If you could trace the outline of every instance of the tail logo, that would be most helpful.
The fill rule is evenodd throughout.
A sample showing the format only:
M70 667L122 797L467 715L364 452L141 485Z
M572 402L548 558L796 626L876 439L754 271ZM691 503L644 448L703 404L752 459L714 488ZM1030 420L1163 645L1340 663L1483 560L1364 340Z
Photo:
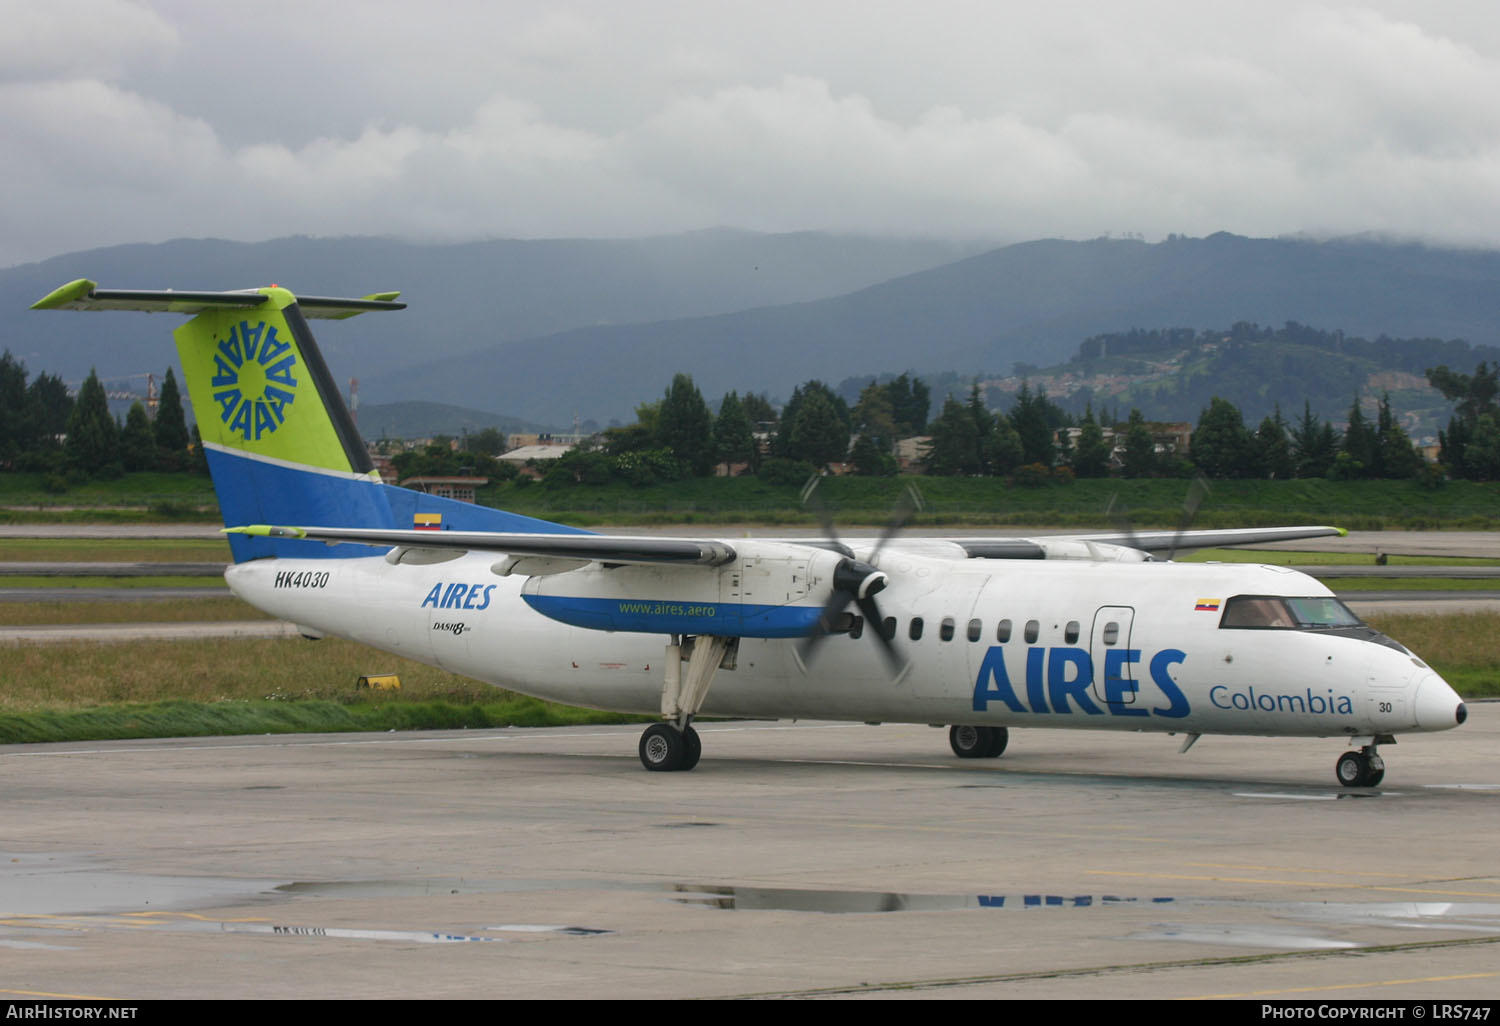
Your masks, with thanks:
M217 352L214 356L216 372L211 382L214 400L221 406L221 421L245 441L259 440L265 434L275 432L285 419L286 409L294 400L297 380L293 374L298 362L292 344L278 338L276 326L263 321L252 324L248 321L241 321L230 329L228 338L217 341Z

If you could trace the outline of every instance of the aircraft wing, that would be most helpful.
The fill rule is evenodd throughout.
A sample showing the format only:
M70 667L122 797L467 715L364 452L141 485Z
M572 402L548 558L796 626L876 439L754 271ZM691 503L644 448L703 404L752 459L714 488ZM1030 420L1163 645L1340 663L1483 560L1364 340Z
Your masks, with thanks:
M1075 542L1121 546L1147 552L1175 551L1298 540L1347 535L1346 529L1329 526L1280 527L1183 531L1147 531L1086 534L1050 535L1034 539L1012 538L955 538L951 540L975 558L1019 559L1048 557L1043 546L1048 542Z
M719 566L734 561L737 552L726 543L710 540L580 534L553 534L313 527L249 526L223 529L227 532L253 536L313 540L330 544L347 543L400 546L415 548L476 550L516 555L627 564L657 564Z

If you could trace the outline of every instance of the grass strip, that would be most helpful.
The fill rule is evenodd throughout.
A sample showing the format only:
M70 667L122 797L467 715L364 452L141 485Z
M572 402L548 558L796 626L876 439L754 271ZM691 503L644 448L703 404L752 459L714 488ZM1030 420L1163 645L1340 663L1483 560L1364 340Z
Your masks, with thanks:
M0 744L167 737L212 736L277 733L321 733L437 729L478 729L642 722L648 718L577 709L497 690L502 699L484 704L459 704L438 700L414 702L397 699L347 703L326 700L197 702L182 700L104 705L85 709L46 709L0 714Z

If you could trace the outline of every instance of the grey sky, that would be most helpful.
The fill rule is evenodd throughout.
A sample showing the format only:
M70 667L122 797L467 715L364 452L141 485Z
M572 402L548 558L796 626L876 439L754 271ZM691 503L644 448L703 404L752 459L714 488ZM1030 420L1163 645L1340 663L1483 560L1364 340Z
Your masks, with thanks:
M387 234L419 239L646 234L714 226L1016 239L1229 230L1245 234L1384 232L1489 247L1500 242L1500 8L1469 2L1056 2L1037 12L1032 5L954 0L916 2L425 1L0 0L6 30L0 48L0 266L104 244L200 235L255 240L286 234Z

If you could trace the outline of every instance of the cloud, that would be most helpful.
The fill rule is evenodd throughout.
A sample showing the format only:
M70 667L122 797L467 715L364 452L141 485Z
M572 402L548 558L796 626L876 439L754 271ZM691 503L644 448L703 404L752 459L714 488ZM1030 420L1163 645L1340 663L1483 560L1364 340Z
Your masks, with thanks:
M253 7L113 0L72 0L22 9L0 65L0 172L10 187L0 198L0 262L31 259L82 246L206 233L254 240L281 234L398 234L426 238L639 234L717 225L996 238L1185 232L1382 231L1493 246L1500 237L1500 16L1440 3L1410 8L1396 0L1335 8L1283 0L1202 7L1172 0L1129 6L1069 2L1023 16L960 0L923 7L883 3L693 8L647 0L628 9L597 3L436 4L416 17L408 6L376 3L358 9L267 0ZM274 45L238 46L226 25L288 25Z

